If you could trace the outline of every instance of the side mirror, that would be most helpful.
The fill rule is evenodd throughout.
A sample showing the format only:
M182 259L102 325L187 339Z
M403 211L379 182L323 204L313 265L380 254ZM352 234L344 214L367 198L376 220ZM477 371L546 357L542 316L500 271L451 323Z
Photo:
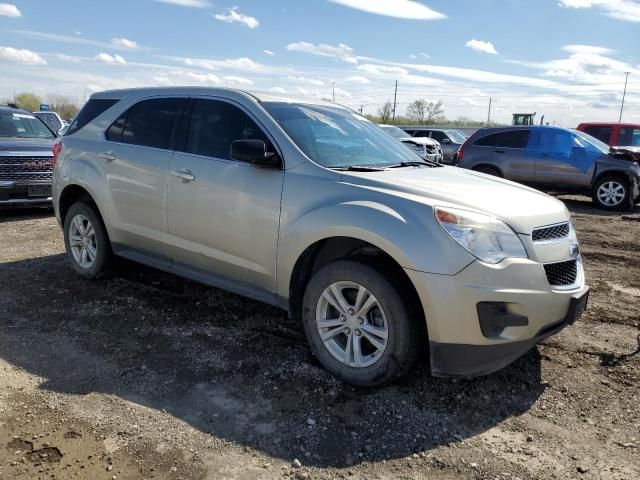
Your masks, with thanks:
M447 144L451 143L450 139L446 138L444 138L439 142L442 144Z
M232 142L230 150L230 159L247 162L257 165L264 166L275 166L279 165L279 158L275 153L267 152L265 142L261 140L249 139L251 140L237 140Z

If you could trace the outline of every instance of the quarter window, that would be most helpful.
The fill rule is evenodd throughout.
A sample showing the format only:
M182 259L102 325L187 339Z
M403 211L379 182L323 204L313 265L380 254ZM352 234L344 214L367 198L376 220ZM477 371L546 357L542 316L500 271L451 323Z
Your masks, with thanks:
M447 139L448 139L447 135L443 132L439 131L432 131L431 134L431 138L439 142L442 142L442 140Z
M262 140L269 146L269 141L266 135L247 114L237 107L226 102L214 100L196 100L191 115L187 140L186 151L193 154L222 159L230 159L231 144L235 141L253 139Z
M527 130L517 130L495 133L484 137L474 142L474 145L480 146L522 149L526 148L529 142L530 130L526 129Z
M65 135L70 135L78 131L90 122L92 121L113 105L118 102L118 100L112 99L90 99L80 111L71 125Z
M171 139L176 120L184 107L186 100L178 98L147 99L138 103L120 116L112 125L107 132L107 140L162 149L169 149L171 145Z

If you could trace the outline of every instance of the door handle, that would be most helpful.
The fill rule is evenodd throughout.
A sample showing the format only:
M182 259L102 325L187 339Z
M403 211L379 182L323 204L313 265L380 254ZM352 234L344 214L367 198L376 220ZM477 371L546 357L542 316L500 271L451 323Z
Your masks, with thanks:
M178 169L180 170L175 170L171 172L172 175L176 177L181 179L184 182L191 182L195 180L195 177L190 170L186 169Z
M495 153L506 153L506 151L502 149L497 149L493 151L495 151Z
M99 154L99 157L109 162L116 160L116 157L113 151L106 151L108 152L103 152Z

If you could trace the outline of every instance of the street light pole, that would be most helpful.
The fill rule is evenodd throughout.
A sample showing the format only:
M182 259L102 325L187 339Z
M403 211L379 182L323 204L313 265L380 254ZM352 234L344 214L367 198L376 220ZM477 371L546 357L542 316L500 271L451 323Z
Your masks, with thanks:
M622 119L624 105L625 101L627 86L628 79L630 72L625 72L625 83L622 100L621 106L619 119L619 123L621 123Z

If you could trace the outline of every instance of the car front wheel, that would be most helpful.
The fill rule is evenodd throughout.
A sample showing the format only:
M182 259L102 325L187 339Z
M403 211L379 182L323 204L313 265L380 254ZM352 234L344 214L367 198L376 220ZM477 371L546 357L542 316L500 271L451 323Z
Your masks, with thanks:
M628 180L620 176L613 176L607 175L597 180L594 186L592 196L593 201L599 208L607 210L625 210L633 208L633 204L630 183Z
M415 362L420 341L415 322L410 316L408 306L399 293L380 272L363 263L349 260L340 260L328 264L315 273L308 285L303 300L303 319L306 336L314 354L326 369L345 382L361 386L373 386L388 383L409 370Z

